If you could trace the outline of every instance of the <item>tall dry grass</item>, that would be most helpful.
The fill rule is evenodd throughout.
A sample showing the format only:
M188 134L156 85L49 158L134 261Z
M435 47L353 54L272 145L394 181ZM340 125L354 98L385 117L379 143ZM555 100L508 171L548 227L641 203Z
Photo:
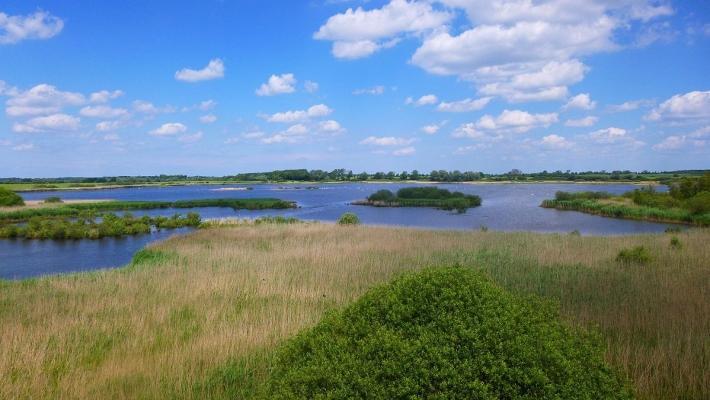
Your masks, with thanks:
M559 302L563 317L572 324L597 327L608 344L607 359L633 379L639 398L708 398L710 394L710 300L710 231L697 231L681 234L682 249L671 248L668 235L621 237L588 237L519 233L430 231L386 228L321 225L264 225L207 229L153 246L139 264L127 268L25 281L0 283L0 398L258 398L268 373L271 354L277 345L300 330L316 323L327 310L346 305L375 284L386 282L398 274L426 266L460 264L485 270L501 285L513 291L540 295ZM648 265L619 265L615 260L618 250L640 245L650 248L653 259Z

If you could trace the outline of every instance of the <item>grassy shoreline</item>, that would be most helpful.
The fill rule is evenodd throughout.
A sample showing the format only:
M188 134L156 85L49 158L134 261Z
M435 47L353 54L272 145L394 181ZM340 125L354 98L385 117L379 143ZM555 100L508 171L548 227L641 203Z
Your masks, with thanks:
M324 184L328 185L353 183L358 184L460 184L476 185L483 184L559 184L582 185L610 185L614 184L625 185L658 185L662 183L655 181L580 181L571 182L554 180L538 181L488 180L457 182L434 181L424 180L370 180L362 181L354 180L352 181L266 181L262 182L246 181L210 181L176 182L147 183L135 184L100 185L88 186L84 183L79 186L75 184L63 183L51 184L59 187L34 187L38 184L0 184L0 186L19 193L26 192L88 190L105 190L127 188L188 186L201 185L246 185L293 184L309 185Z
M539 296L558 303L563 317L571 325L597 329L605 340L607 360L633 380L638 398L703 398L710 394L707 363L710 304L709 230L695 230L677 235L683 247L671 247L668 234L613 237L582 237L571 235L491 232L462 232L319 224L267 224L203 230L152 245L137 255L133 264L124 268L0 283L0 398L262 398L275 349L294 334L317 323L325 312L350 304L370 288L406 272L433 266L457 265L482 271L499 285L515 293ZM652 259L643 265L624 265L616 261L618 251L637 246L648 247Z

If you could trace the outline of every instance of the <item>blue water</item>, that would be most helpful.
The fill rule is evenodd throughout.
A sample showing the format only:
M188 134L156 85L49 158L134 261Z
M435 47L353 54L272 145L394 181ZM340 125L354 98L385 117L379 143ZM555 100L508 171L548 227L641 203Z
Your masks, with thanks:
M413 184L319 184L315 190L306 189L307 185L259 185L249 185L254 190L242 191L220 191L215 189L233 187L243 187L247 185L207 185L40 192L22 193L25 200L38 200L57 195L64 199L102 199L168 201L211 198L252 198L273 197L297 202L300 208L285 210L236 211L226 208L205 208L186 210L163 209L133 212L137 215L169 215L179 212L198 211L203 219L229 217L235 218L253 218L265 215L279 215L317 221L332 222L345 212L355 212L364 224L390 225L441 229L470 230L485 226L492 230L510 231L569 232L576 230L585 235L614 235L663 232L667 224L606 218L575 212L540 208L541 200L553 198L556 191L606 191L618 194L637 188L631 185L513 184L437 184L438 187L479 195L483 200L482 206L462 214L427 208L380 208L349 205L352 201L366 198L370 194L380 189L396 190ZM15 279L49 274L88 270L125 265L135 252L149 243L180 232L162 231L146 235L119 239L107 238L96 241L54 241L0 240L0 278Z

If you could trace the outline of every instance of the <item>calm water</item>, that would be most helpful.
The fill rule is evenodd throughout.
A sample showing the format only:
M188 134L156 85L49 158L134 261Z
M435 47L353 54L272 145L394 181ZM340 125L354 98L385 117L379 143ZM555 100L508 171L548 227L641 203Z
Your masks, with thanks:
M297 202L300 208L291 210L239 211L223 208L208 208L196 209L204 219L226 217L253 218L264 215L279 215L317 221L334 221L345 212L355 212L364 223L442 229L471 230L486 226L493 230L511 231L568 232L577 230L586 235L612 235L662 232L667 225L647 222L612 219L575 212L565 212L538 207L542 200L554 197L555 191L606 191L619 194L634 189L633 185L502 184L453 184L437 186L466 193L476 194L482 197L483 205L462 215L429 208L379 208L348 205L352 201L364 198L377 190L386 188L393 191L412 184L323 184L312 190L303 185L249 185L254 189L247 191L222 191L214 189L230 187L242 187L246 185L216 186L212 185L114 189L23 193L25 200L37 200L57 195L65 199L102 199L167 201L212 198L232 198L274 197ZM108 238L96 241L46 241L0 240L0 278L14 279L49 274L96 269L123 265L127 263L135 252L150 242L166 238L184 231L159 231L148 235L116 239ZM189 210L150 210L133 214L168 215Z

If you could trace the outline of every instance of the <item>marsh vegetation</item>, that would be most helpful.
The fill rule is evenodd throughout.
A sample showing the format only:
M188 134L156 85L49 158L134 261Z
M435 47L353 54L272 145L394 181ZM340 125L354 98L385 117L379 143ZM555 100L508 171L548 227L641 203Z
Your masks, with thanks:
M522 233L434 231L320 224L262 224L200 230L153 245L138 254L127 268L0 283L0 398L268 398L267 388L279 347L299 332L317 325L325 314L353 303L374 286L389 282L403 273L430 267L455 265L482 273L505 290L523 296L534 295L556 304L566 327L600 333L606 361L632 382L634 394L641 399L672 398L709 398L707 333L710 329L710 264L710 233L704 229L672 234L683 243L680 249L669 246L670 235L598 237ZM644 246L651 258L641 266L616 261L621 250Z

